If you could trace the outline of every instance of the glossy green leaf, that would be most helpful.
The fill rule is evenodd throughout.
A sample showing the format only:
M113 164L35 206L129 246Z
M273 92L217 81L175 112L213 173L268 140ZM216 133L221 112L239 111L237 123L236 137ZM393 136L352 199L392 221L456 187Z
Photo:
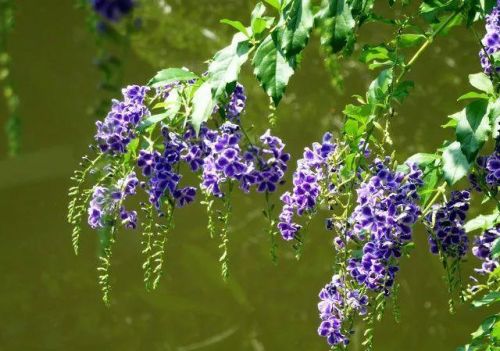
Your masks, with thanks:
M419 166L421 167L425 167L436 160L440 159L440 156L435 154L425 153L417 153L408 158L405 162L406 163L415 163Z
M410 91L410 90L414 88L414 82L409 80L407 80L401 82L397 84L392 94L393 99L394 99L400 103L403 103L404 99L409 95Z
M148 83L148 85L156 87L168 84L173 82L180 81L186 81L199 78L196 74L185 69L177 68L170 68L159 71Z
M493 303L500 302L500 292L490 292L478 300L476 300L472 302L473 306L478 307L487 306Z
M198 133L203 122L207 121L209 117L212 113L216 105L216 102L213 97L212 92L213 88L210 82L205 82L198 88L194 94L192 103L192 107L191 122L196 132Z
M282 98L289 80L294 73L295 63L293 59L288 59L281 50L281 46L277 38L277 33L273 32L271 35L267 36L257 49L252 62L254 69L254 73L267 95L271 97L275 105L278 105Z
M216 53L212 61L209 66L208 71L209 80L213 90L215 101L225 91L227 84L237 81L241 66L247 61L250 48L250 44L242 33L236 33L233 37L232 43L228 46Z
M220 23L229 25L244 34L244 35L248 37L250 36L246 27L239 21L231 20L227 19L224 19L220 20Z
M392 69L387 69L382 71L374 81L372 81L367 92L367 99L370 104L384 103L390 86L392 82L393 74Z
M482 147L488 138L489 133L491 129L488 113L488 102L483 100L477 100L466 106L466 108L453 116L457 119L456 136L461 145L461 149L471 163L475 158L478 152Z
M460 144L457 140L446 147L443 152L443 170L445 179L451 186L461 179L467 174L470 165L466 157L463 153L461 149Z
M398 37L398 45L401 47L406 48L413 47L419 45L425 41L426 37L425 35L421 34L403 34Z
M279 0L263 0L267 3L279 11L281 10L281 5Z
M338 52L346 47L347 44L353 40L354 36L354 29L356 24L351 11L348 0L326 0L329 2L322 11L318 13L318 17L323 23L323 32L321 38L322 45L331 47L333 52Z
M496 322L498 317L496 316L491 316L484 320L483 322L479 328L473 333L471 334L473 338L480 338L484 336L486 334L490 333L492 328Z
M468 221L464 226L465 231L467 232L471 232L478 229L485 230L492 227L498 223L500 223L500 213L496 212L489 215L479 215L476 217Z
M254 36L261 34L265 29L270 27L274 21L274 17L263 17L266 9L265 5L261 2L258 2L252 12L251 17L251 24L252 32Z
M457 101L460 101L470 99L484 99L488 100L489 98L489 96L488 95L484 93L474 92L469 92L465 94L464 94L457 99Z
M302 51L307 44L313 25L313 15L310 8L310 0L292 0L286 4L283 9L282 18L285 24L282 32L281 47L283 51L288 57L292 57Z
M498 259L500 256L500 238L498 238L493 242L492 247L491 255L493 259Z
M477 89L482 91L488 94L492 94L494 91L493 85L489 77L485 74L481 72L481 73L472 74L468 75L470 84Z
M439 169L436 167L427 167L424 172L423 185L418 192L420 196L421 200L422 206L426 206L432 195L439 181Z
M492 127L492 137L496 139L497 138L499 137L500 133L500 99L495 100L497 101L491 102L489 103L488 108L489 112L488 113L490 121L490 123Z

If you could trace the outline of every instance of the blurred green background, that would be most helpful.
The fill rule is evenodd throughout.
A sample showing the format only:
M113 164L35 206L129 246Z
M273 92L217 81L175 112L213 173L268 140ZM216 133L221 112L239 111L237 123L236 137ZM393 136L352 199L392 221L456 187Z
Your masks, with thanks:
M179 211L167 247L166 273L159 289L147 294L142 283L139 231L120 231L114 256L112 305L108 309L101 303L96 274L97 235L89 229L82 234L81 254L75 258L71 247L70 228L65 221L69 176L93 139L95 116L90 116L87 110L101 98L96 88L99 77L92 62L95 52L94 41L85 24L86 13L67 0L35 1L17 1L17 23L10 39L9 50L13 58L13 79L20 97L23 127L22 154L16 159L0 159L0 350L156 350L179 351L202 350L327 350L326 342L317 335L317 293L332 275L331 234L323 229L324 212L317 216L311 225L301 261L295 261L291 246L280 242L278 265L273 265L269 253L269 240L265 233L265 221L260 212L263 197L238 195L235 200L230 243L231 278L227 285L220 279L217 242L209 238L204 207L197 204ZM124 82L144 84L159 68L183 66L202 72L206 67L203 62L229 41L233 29L218 23L222 17L246 21L255 2L248 0L144 0L135 14L142 18L143 28L134 38L126 59ZM417 247L410 259L403 259L400 280L401 324L396 324L390 310L376 328L375 349L387 351L406 350L452 350L469 340L469 335L486 315L486 311L474 311L468 306L460 306L454 316L448 313L447 293L439 260L428 252L426 233L419 225L414 234ZM440 128L448 115L459 110L455 99L468 89L467 74L479 71L478 45L469 31L458 27L448 36L439 38L417 63L410 75L416 82L416 87L403 106L397 108L398 115L391 129L400 160L415 152L435 149L451 132ZM292 155L292 168L303 147L320 138L326 130L339 131L343 107L354 99L350 95L363 93L375 75L353 58L340 62L344 93L332 87L315 37L305 53L301 67L292 79L285 98L278 110L279 120L275 133L285 140ZM255 132L261 134L267 127L268 101L247 67L242 79L248 94L248 107L244 118L255 124ZM389 28L369 24L362 28L361 42L377 44L390 37ZM352 337L352 350L362 350L358 333ZM468 262L465 277L478 262ZM0 105L0 116L6 115L3 101ZM6 155L3 142L0 155Z

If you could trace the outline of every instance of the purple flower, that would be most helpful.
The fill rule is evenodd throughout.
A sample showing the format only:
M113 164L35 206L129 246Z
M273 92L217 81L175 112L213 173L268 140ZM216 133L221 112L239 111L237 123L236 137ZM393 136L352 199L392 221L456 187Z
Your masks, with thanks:
M124 16L131 12L135 4L134 0L91 0L92 8L103 17L108 20L115 22L119 20Z
M434 205L431 212L425 218L425 222L429 229L429 238L430 250L433 254L437 254L441 251L445 255L449 257L460 258L464 256L468 248L468 239L464 227L465 219L469 208L470 194L468 191L456 191L451 193L451 199L447 202L442 204Z
M196 188L192 187L186 187L181 189L175 190L173 195L176 200L177 206L179 207L183 207L188 204L194 201L194 199L196 195Z
M95 186L93 192L91 200L89 204L88 213L88 223L91 228L95 229L105 227L107 223L112 223L118 209L118 205L120 207L119 215L122 221L122 224L131 229L135 228L137 224L137 215L135 211L127 212L124 207L119 205L129 196L136 193L136 188L138 184L138 180L134 172L131 172L125 177L118 180L115 185L108 188L101 186Z
M227 120L233 121L238 119L245 108L246 102L246 97L244 87L240 84L236 82L236 86L230 97L230 101L225 108Z
M474 245L472 249L472 253L479 259L483 261L482 265L480 269L475 269L475 271L481 274L488 274L494 271L500 265L498 259L494 259L492 255L492 250L495 243L500 237L500 225L496 225L496 226L487 230L481 235L476 237L474 241Z
M313 143L311 148L305 148L303 158L297 161L297 169L293 175L293 188L292 192L286 192L281 198L284 205L279 218L278 228L282 236L286 240L292 240L301 226L293 222L294 213L300 216L306 212L312 211L316 207L319 196L321 192L321 183L329 171L327 161L330 155L334 153L336 149L336 145L332 143L332 133L326 133L323 137L323 143ZM279 144L275 143L276 149L279 149ZM281 159L278 155L277 160Z
M364 241L361 258L351 258L348 265L348 269L352 277L359 283L374 291L383 291L388 295L394 281L395 274L399 269L397 265L397 259L401 256L402 247L411 240L412 227L420 214L420 209L417 204L418 198L417 190L422 184L422 171L414 164L409 164L410 173L394 172L386 166L391 162L388 158L384 162L376 159L372 168L374 175L360 185L357 191L357 205L348 221L353 225L348 234L349 237L357 241Z
M330 345L336 345L341 344L346 345L350 342L345 333L350 333L349 327L343 324L349 313L356 312L361 315L366 314L366 307L368 303L368 296L360 294L359 290L350 290L345 286L344 278L339 275L334 275L331 281L319 293L320 302L318 304L318 308L320 315L321 323L318 329L318 335L325 337Z
M126 153L128 144L135 136L135 128L144 117L149 116L150 112L144 104L145 95L148 91L149 87L142 87L134 85L122 90L123 97L123 101L113 100L112 108L103 121L96 121L97 130L95 138L102 152L111 154L122 153Z
M492 63L490 59L496 52L500 50L500 3L498 3L496 7L494 7L491 13L486 16L486 33L481 42L484 48L484 50L482 47L479 53L481 64L483 71L487 74L492 74L493 70L500 71L500 67L492 67Z

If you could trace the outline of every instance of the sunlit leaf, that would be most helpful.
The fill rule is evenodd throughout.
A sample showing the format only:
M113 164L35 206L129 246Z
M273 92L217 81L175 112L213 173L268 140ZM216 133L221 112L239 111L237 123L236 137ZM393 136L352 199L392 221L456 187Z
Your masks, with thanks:
M242 33L246 36L248 37L250 36L246 27L239 21L231 20L227 19L223 19L219 21L221 23L229 25Z
M148 83L148 85L155 87L166 85L178 81L186 81L199 78L196 74L185 69L177 68L169 68L159 71Z
M467 174L470 165L466 157L463 153L461 149L460 144L457 140L446 147L443 152L443 170L445 179L451 186L461 179Z
M245 63L248 58L248 53L251 47L245 36L241 33L234 34L234 36L230 45L216 53L208 68L209 80L213 90L215 100L225 91L227 84L237 81L241 66Z
M458 120L456 131L457 140L460 142L462 151L470 162L474 160L478 152L482 147L488 138L489 133L491 129L488 113L488 102L483 100L479 100L473 102L466 106L466 108L453 116Z
M469 77L469 81L471 85L477 89L482 91L488 94L492 94L494 92L494 88L492 83L489 77L485 74L481 72L482 73L470 74Z
M193 97L193 110L191 116L191 122L196 132L198 132L200 128L202 123L205 122L212 113L216 104L212 94L212 87L209 82L205 82L197 89Z

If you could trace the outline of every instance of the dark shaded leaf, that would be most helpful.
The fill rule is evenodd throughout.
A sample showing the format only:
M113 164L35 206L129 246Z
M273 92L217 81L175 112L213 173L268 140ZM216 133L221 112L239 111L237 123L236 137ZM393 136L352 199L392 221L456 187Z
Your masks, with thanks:
M282 32L281 47L286 56L290 58L302 51L307 44L313 25L314 19L310 7L310 0L292 0L286 4L283 9L282 19L285 24Z
M267 95L271 97L275 105L278 105L282 98L289 80L294 73L295 63L294 59L288 59L281 50L281 46L277 38L277 32L274 32L268 36L259 46L256 51L252 61L254 69L254 73Z

